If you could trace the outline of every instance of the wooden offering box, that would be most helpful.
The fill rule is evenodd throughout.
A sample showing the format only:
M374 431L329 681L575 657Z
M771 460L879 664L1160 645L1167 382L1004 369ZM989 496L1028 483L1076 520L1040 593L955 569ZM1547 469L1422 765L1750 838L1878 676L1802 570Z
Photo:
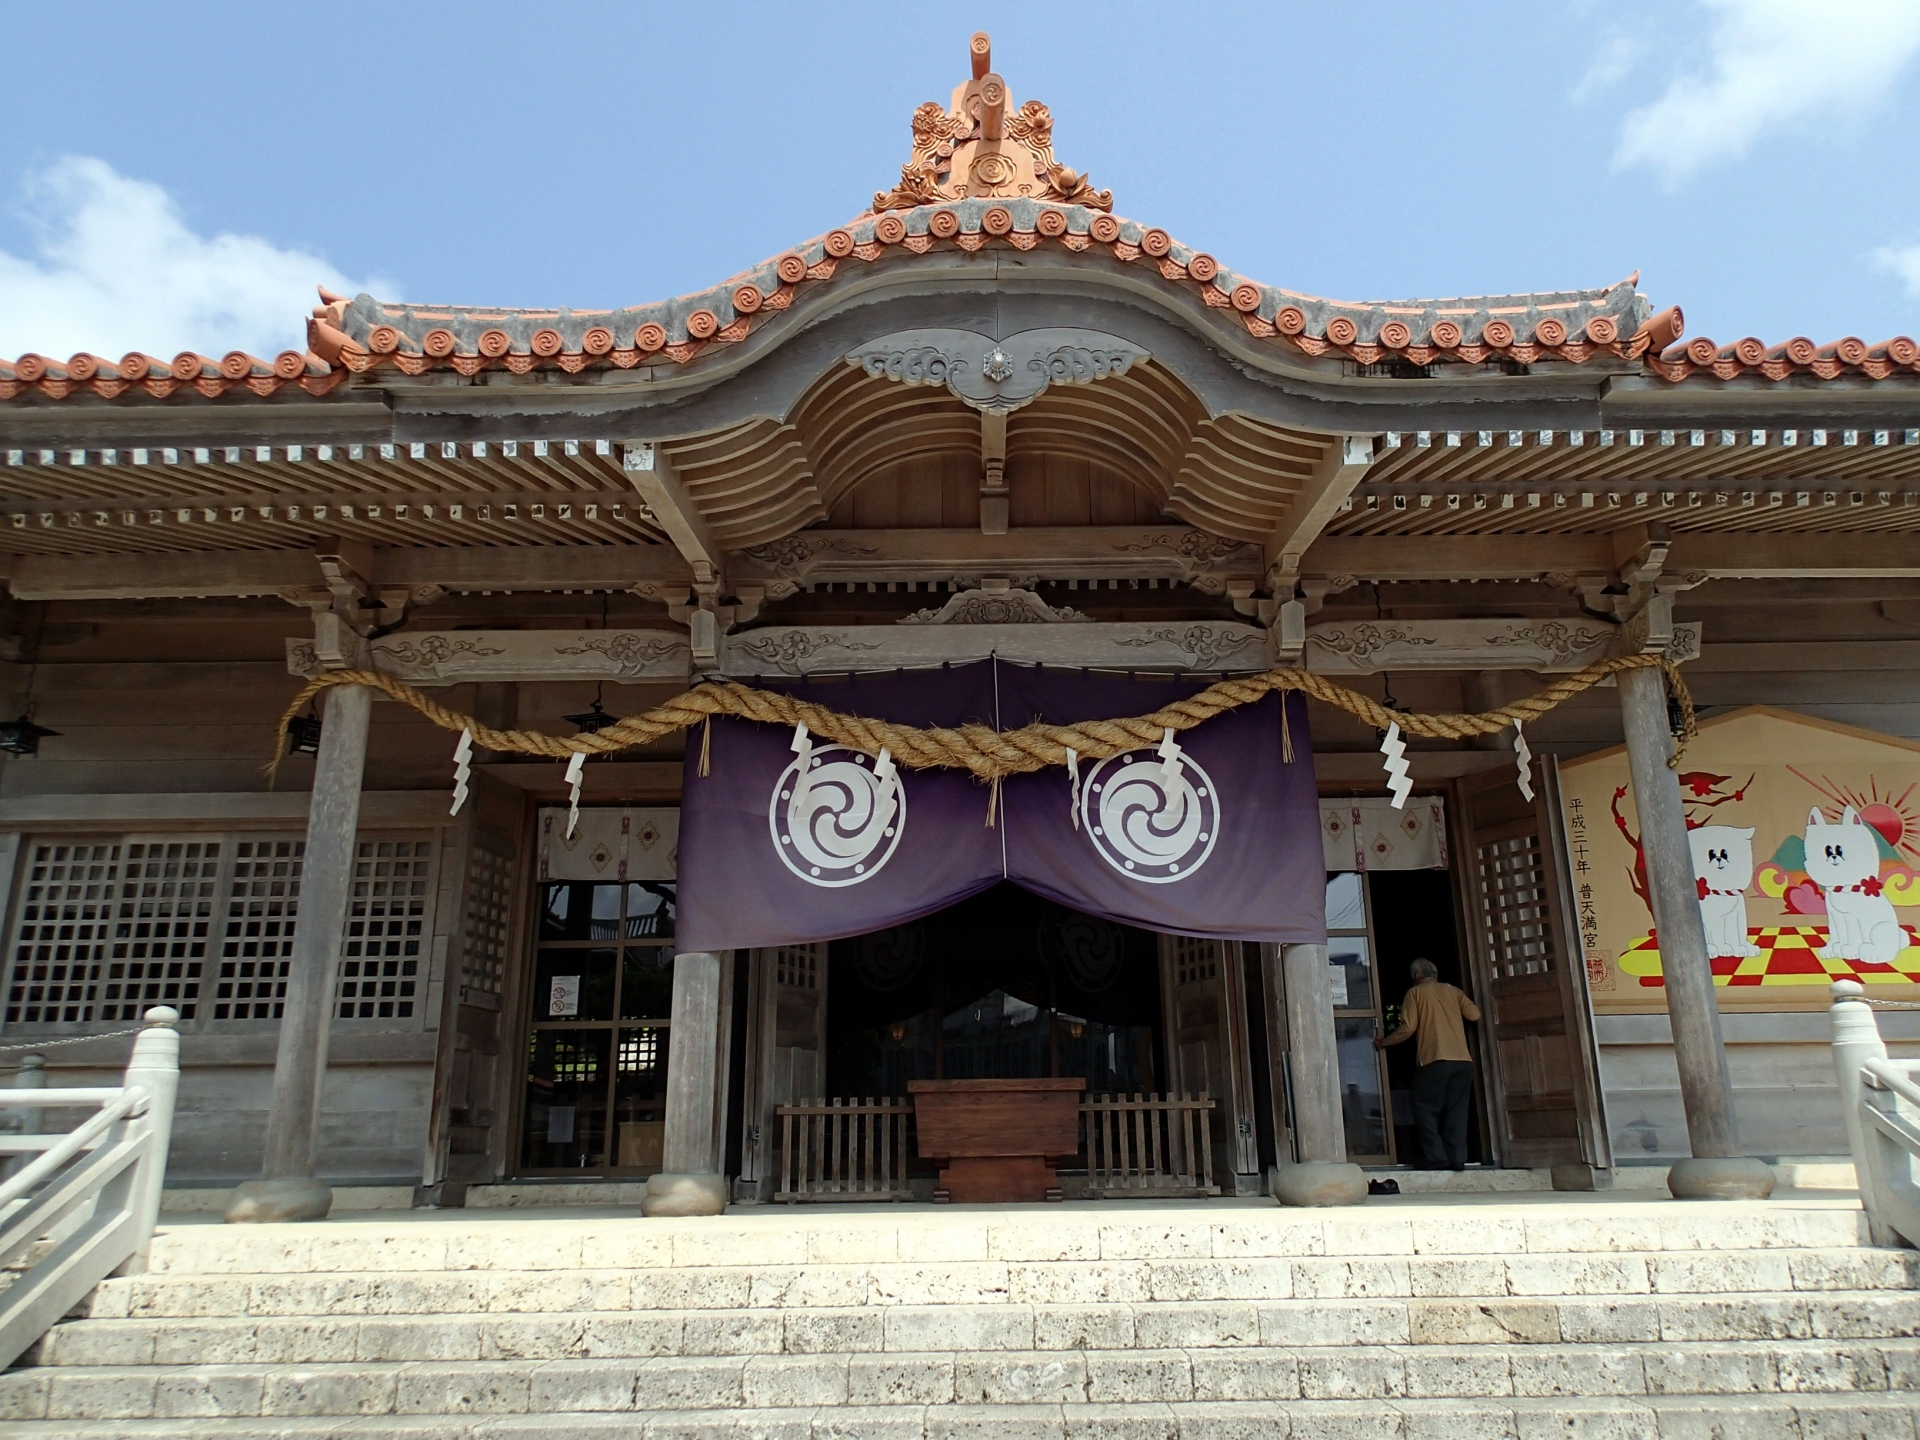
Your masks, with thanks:
M1077 1154L1079 1103L1086 1084L1083 1078L1050 1079L921 1080L908 1082L914 1104L919 1157L942 1162L934 1200L964 1203L1036 1201L1058 1201L1061 1196L1051 1158Z

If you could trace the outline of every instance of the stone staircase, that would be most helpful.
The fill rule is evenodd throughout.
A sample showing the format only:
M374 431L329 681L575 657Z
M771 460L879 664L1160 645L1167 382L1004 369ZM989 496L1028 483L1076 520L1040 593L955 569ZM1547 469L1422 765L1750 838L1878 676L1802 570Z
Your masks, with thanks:
M1351 1211L1289 1212L1268 1202L757 1212L671 1221L576 1211L426 1212L254 1229L182 1224L159 1236L149 1275L111 1280L0 1383L0 1436L339 1437L644 1436L648 1440L1097 1436L1140 1440L1338 1437L1914 1437L1920 1385L1920 1255L1866 1247L1858 1206L1833 1199L1708 1206L1647 1199L1550 1196L1402 1197Z

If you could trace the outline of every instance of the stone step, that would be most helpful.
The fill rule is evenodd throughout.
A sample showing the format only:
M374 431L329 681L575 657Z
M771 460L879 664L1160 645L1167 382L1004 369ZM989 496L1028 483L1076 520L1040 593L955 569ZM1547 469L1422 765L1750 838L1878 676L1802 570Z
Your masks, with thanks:
M11 1420L155 1419L218 1416L624 1413L695 1409L783 1409L798 1406L1054 1405L1602 1397L1885 1393L1911 1396L1920 1391L1920 1341L1840 1344L1797 1342L1659 1346L1263 1347L1246 1349L800 1355L524 1361L138 1366L17 1370L0 1377L0 1418Z
M780 1209L779 1213L692 1219L583 1218L558 1210L493 1219L484 1212L428 1212L370 1220L334 1220L318 1226L230 1227L198 1223L165 1227L156 1238L151 1263L154 1274L301 1273L336 1271L542 1270L816 1266L821 1264L1295 1258L1709 1252L1860 1247L1867 1242L1858 1204L1724 1206L1706 1211L1666 1201L1565 1205L1515 1203L1444 1205L1411 1196L1405 1208L1393 1202L1331 1213L1217 1201L1219 1218L1195 1218L1192 1206L1163 1215L1092 1205L1079 1209L1003 1207L926 1212L867 1207L860 1215Z
M662 1269L384 1271L202 1275L171 1272L107 1280L94 1292L89 1313L94 1316L298 1315L802 1308L947 1304L1084 1305L1206 1300L1607 1296L1799 1292L1920 1288L1920 1255L1906 1250L1838 1249L1378 1258L990 1262L720 1266Z
M57 1325L33 1352L42 1367L204 1363L275 1363L534 1360L944 1351L1044 1351L1277 1346L1638 1344L1796 1340L1871 1341L1920 1337L1920 1293L1837 1291L1814 1294L1528 1299L1517 1298L1247 1302L1176 1302L1131 1306L978 1306L826 1307L810 1310L599 1312L303 1317L78 1320Z
M1828 1437L1915 1440L1916 1422L1912 1396L1798 1396L1722 1397L1300 1402L1280 1408L1268 1402L1188 1402L1130 1405L803 1407L753 1411L670 1410L646 1416L581 1413L513 1416L444 1415L180 1420L0 1423L0 1436L34 1440L322 1440L551 1440L555 1435L636 1440L1074 1440L1562 1440L1573 1434L1588 1440L1824 1440Z

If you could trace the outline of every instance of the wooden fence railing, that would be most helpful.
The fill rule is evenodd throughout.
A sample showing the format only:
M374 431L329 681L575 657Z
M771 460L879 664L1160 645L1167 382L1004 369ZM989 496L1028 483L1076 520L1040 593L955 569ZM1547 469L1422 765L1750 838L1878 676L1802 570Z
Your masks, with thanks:
M1211 1124L1215 1102L1204 1093L1198 1096L1090 1095L1081 1104L1089 1181L1088 1198L1218 1196L1220 1188L1212 1183Z
M905 1098L806 1100L777 1107L780 1140L777 1203L911 1200L909 1179L911 1100ZM1216 1102L1208 1096L1102 1095L1082 1099L1082 1152L1087 1160L1088 1198L1169 1198L1219 1195L1212 1176L1211 1124Z
M907 1098L807 1100L777 1107L781 1141L776 1202L827 1201L887 1201L912 1199L907 1177L908 1133L914 1106Z

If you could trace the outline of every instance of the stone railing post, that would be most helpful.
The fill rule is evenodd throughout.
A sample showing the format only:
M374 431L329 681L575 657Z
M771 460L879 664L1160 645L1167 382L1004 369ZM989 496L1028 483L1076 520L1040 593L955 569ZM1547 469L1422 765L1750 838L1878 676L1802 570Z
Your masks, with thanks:
M118 1273L144 1273L161 1209L179 1081L179 1012L171 1007L155 1007L144 1012L145 1027L136 1038L123 1081L125 1086L143 1088L150 1100L143 1120L149 1144L128 1203L139 1225L137 1249Z
M1295 1164L1282 1157L1271 1182L1274 1198L1287 1205L1338 1205L1364 1203L1367 1185L1360 1167L1347 1161L1340 1092L1328 947L1323 944L1297 944L1282 946L1281 963L1285 983L1294 1128L1300 1158Z
M1837 1086L1858 1191L1868 1223L1871 1244L1896 1247L1902 1242L1881 1217L1870 1148L1873 1142L1861 1120L1862 1065L1869 1060L1886 1060L1888 1053L1871 1006L1866 1002L1864 988L1858 981L1842 980L1832 983L1831 1028Z
M362 685L341 685L329 690L312 788L299 906L275 1068L262 1178L237 1187L225 1217L230 1222L273 1222L324 1219L331 1206L332 1190L315 1178L315 1148L325 1077L334 986L352 885L361 788L373 693Z
M1621 672L1617 678L1632 785L1692 1157L1672 1166L1667 1184L1677 1198L1760 1198L1770 1193L1775 1180L1770 1166L1742 1155L1732 1100L1731 1084L1678 776L1671 764L1675 753L1668 720L1664 674L1650 666Z

